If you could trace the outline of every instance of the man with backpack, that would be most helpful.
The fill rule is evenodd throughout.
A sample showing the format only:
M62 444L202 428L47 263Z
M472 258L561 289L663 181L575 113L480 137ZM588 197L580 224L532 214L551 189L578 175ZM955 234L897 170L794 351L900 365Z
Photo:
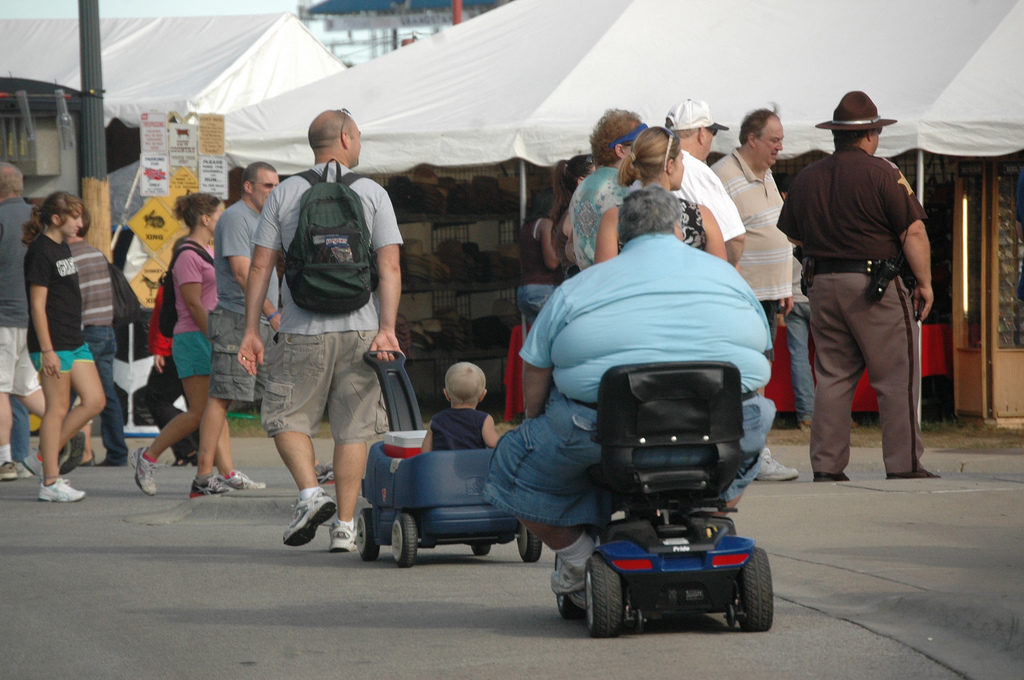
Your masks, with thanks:
M264 346L259 333L261 307L280 252L286 253L286 274L282 289L284 316L276 339L266 350L268 380L262 406L262 422L300 491L291 523L283 535L285 545L302 545L312 540L319 525L336 515L331 531L330 551L346 552L355 550L353 517L367 458L367 440L387 429L379 385L372 369L362 360L366 350L398 351L395 327L401 288L399 250L402 240L391 201L382 186L363 176L351 177L361 149L360 132L351 114L343 109L321 112L311 124L307 136L315 158L314 171L288 177L268 196L253 241L254 247L245 295L246 329L237 358L252 375L264 361ZM326 407L334 443L334 464L337 504L328 497L317 481L312 437L317 433Z

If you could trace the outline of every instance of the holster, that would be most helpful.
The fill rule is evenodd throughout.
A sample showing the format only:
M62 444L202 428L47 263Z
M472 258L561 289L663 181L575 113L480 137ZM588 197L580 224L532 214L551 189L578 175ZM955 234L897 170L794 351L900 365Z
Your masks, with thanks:
M881 260L873 261L870 274L870 282L866 292L868 300L874 302L881 300L888 286L895 277L901 275L902 265L902 257L898 261L889 260Z
M811 288L813 283L815 268L815 258L812 256L807 256L802 259L802 266L800 280L800 288L802 293L806 296Z

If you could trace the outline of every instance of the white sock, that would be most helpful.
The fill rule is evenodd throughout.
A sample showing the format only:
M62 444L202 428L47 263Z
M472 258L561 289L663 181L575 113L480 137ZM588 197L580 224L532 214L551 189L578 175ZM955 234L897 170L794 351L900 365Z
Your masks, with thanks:
M8 462L12 462L11 451L11 444L0 446L0 464Z
M338 526L346 528L348 531L353 532L355 528L354 521L343 521L339 519L335 519L332 526Z
M556 554L565 562L575 567L583 567L595 549L595 544L590 535L584 532L575 542L564 548L556 551Z
M322 488L318 486L316 487L301 489L299 495L300 501L306 501L322 492Z

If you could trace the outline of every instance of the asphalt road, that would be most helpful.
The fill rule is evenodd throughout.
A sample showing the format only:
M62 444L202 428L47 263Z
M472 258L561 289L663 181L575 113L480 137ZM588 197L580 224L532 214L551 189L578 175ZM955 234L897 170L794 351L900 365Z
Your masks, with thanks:
M879 679L1024 679L1024 455L1021 451L929 452L925 462L942 480L883 480L879 451L855 450L850 483L810 484L805 450L795 446L775 449L776 458L805 471L798 482L752 484L736 517L739 534L754 537L770 556L775 592L775 625L765 634L728 629L720 615L650 623L644 633L607 640L590 640L582 622L561 620L547 583L554 556L547 549L537 564L522 564L514 544L496 546L487 557L473 557L466 545L421 550L415 567L398 570L387 547L376 562L363 563L357 554L328 554L326 529L309 545L290 549L280 542L295 496L294 486L266 439L235 440L236 461L252 477L268 482L267 490L187 500L191 469L165 468L158 473L158 496L146 497L134 487L129 469L87 468L70 474L73 484L89 493L82 503L63 505L37 503L35 480L0 483L0 632L0 678L27 678L424 678L705 677Z

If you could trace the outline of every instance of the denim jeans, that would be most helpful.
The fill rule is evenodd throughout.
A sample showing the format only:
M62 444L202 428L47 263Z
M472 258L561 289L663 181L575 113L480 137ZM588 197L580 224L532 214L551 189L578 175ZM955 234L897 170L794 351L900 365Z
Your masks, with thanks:
M106 404L101 414L102 438L108 461L120 464L127 462L127 447L124 436L124 416L120 401L115 388L113 364L117 349L115 332L112 327L86 326L83 332L86 341L93 356L106 399Z
M525 320L527 325L532 325L536 319L541 309L549 298L553 293L556 287L548 284L530 284L519 286L517 290L517 305Z
M29 453L30 441L30 426L28 410L19 399L11 394L10 401L12 416L11 447L12 459L16 462L23 462Z
M791 379L798 421L808 422L812 419L814 406L814 380L810 363L808 342L810 317L810 306L808 302L799 302L794 304L793 310L786 316L787 343L791 359Z

